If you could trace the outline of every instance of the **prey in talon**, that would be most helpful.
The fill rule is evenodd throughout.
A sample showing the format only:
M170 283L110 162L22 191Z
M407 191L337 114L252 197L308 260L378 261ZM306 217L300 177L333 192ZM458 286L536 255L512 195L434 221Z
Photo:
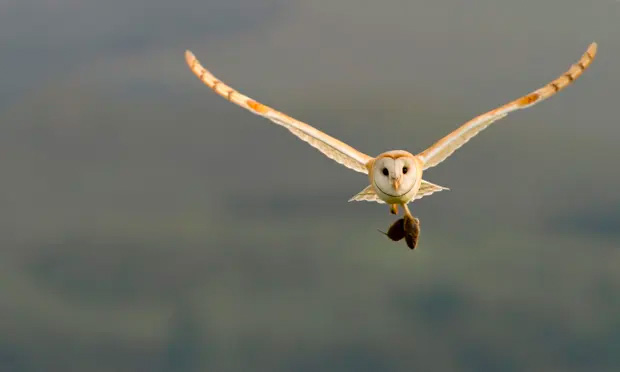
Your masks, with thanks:
M328 157L350 169L368 175L369 185L349 200L352 201L371 201L389 204L391 214L397 214L400 206L404 211L404 217L396 221L385 234L391 239L396 241L405 239L410 248L415 248L420 231L419 220L412 216L406 205L425 196L448 189L422 179L423 172L439 164L480 132L496 121L503 118L513 111L530 107L554 95L578 79L591 64L597 54L597 43L592 43L580 59L561 75L554 80L534 91L476 117L467 122L423 151L416 154L401 150L388 151L374 157L370 156L319 130L301 121L256 101L232 88L217 78L203 66L190 51L186 51L185 58L190 69L199 79L216 93L231 102L286 129ZM253 159L253 165L262 169L270 166L269 159ZM415 121L413 125L422 126L426 124ZM372 137L372 132L363 134ZM297 167L295 170L308 171Z
M390 227L387 232L381 232L389 238L394 241L399 241L404 238L408 247L413 250L417 245L417 243L420 231L420 226L419 219L405 215L404 217L399 219L393 223Z

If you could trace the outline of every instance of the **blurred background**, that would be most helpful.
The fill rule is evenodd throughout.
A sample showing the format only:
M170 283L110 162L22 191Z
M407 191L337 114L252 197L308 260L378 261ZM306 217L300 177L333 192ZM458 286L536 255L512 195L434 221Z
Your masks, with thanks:
M391 0L364 2L349 0L108 0L4 0L0 2L0 174L0 371L616 371L620 366L620 185L617 107L620 2L613 0L525 0L521 1ZM309 123L373 156L391 148L419 152L470 118L540 87L566 70L594 40L599 43L599 57L581 79L553 99L499 121L435 169L425 172L425 179L452 189L415 202L412 209L423 225L419 245L415 252L378 234L395 220L384 204L346 202L368 184L365 176L341 167L282 129L227 102L202 85L184 64L183 53L187 47L222 80L246 94Z

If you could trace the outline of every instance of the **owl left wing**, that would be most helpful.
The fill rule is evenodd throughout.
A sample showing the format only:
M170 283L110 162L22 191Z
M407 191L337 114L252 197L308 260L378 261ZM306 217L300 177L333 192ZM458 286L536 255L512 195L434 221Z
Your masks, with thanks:
M367 165L373 158L311 126L295 119L268 106L262 104L240 93L219 80L200 64L200 63L189 49L185 54L186 61L191 70L201 81L212 89L216 93L234 103L250 111L255 114L265 117L275 123L284 127L301 139L317 149L328 157L345 166L359 172L367 174L368 170Z
M592 43L577 63L572 65L566 72L556 79L541 88L533 92L477 117L471 120L440 140L430 147L418 155L424 162L424 169L432 167L440 163L448 157L456 150L466 143L474 136L494 122L504 117L509 113L518 109L527 108L552 96L570 84L580 76L590 65L594 59L597 51L597 43Z

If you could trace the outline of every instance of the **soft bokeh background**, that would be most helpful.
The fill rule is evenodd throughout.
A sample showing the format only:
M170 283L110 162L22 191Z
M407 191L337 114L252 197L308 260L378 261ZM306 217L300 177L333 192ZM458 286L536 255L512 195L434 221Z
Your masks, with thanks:
M336 0L108 0L4 0L0 2L0 174L0 370L5 371L431 371L616 371L620 366L620 195L618 97L620 50L620 2L612 0L526 0L520 1L394 0L372 1ZM423 224L419 249L413 252L377 233L395 220L384 205L346 202L368 183L365 177L337 165L283 130L228 103L203 86L186 68L182 53L188 47L221 79L251 96L310 123L371 155L396 148L419 152L469 118L537 88L567 69L594 39L599 42L599 58L574 86L530 110L518 112L488 129L424 178L453 189L416 202L412 208Z

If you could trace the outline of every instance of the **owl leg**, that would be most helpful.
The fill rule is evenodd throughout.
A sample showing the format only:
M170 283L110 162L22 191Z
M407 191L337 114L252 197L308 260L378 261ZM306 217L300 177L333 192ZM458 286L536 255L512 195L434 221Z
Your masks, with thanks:
M390 213L395 215L398 214L398 204L392 204L390 207Z
M411 219L415 219L414 218L409 209L407 205L408 204L402 204L402 205L404 209L404 216Z
M410 249L415 249L418 239L420 231L420 224L419 219L413 217L406 204L402 204L405 211L403 221L403 229L405 234L405 238L407 245Z

